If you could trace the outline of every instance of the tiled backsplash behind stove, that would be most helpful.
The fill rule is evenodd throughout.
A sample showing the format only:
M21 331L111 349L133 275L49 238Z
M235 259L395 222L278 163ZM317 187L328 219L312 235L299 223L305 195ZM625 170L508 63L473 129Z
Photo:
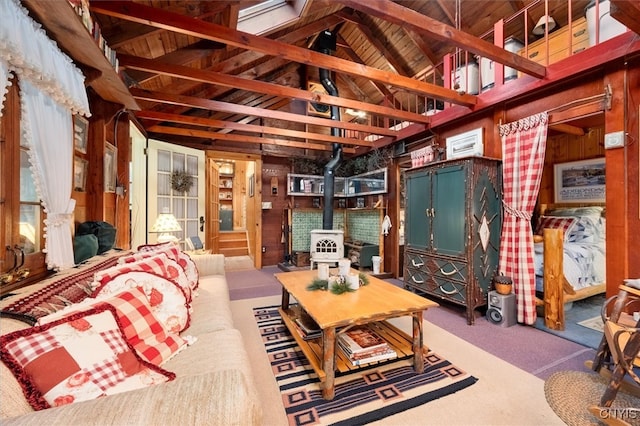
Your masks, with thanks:
M333 229L342 230L346 230L345 239L349 238L374 244L378 244L380 232L380 214L378 210L346 210L348 229L345 229L345 215L335 210L333 220ZM322 210L315 211L311 210L302 210L304 211L293 210L292 215L292 227L291 232L293 252L309 252L311 243L310 232L315 229L322 229L322 218L323 214Z

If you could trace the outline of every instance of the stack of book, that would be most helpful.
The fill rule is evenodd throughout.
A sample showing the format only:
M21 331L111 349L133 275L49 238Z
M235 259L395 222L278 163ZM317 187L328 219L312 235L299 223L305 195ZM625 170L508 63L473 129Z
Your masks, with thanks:
M368 363L386 360L396 358L397 354L389 345L386 341L367 326L363 325L354 327L338 335L338 344L340 348L349 359L353 366L357 366Z
M313 318L303 311L295 320L295 324L304 340L309 340L317 338L321 336L321 330L317 323L313 319Z

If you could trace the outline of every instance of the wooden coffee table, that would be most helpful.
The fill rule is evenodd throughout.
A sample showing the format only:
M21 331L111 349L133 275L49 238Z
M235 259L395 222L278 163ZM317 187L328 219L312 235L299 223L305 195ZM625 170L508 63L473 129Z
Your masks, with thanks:
M423 354L427 349L423 347L422 326L422 314L426 309L438 306L437 303L369 275L369 284L361 287L356 291L338 295L322 290L307 290L307 286L317 277L317 270L300 271L278 273L274 275L283 286L281 309L279 310L284 322L320 379L325 399L330 400L334 398L334 382L336 369L343 372L360 368L353 366L340 350L336 351L336 341L337 335L356 325L367 324L385 339L400 357L413 355L414 370L419 374L424 370ZM294 322L303 310L311 316L322 330L322 337L314 340L304 340ZM385 320L401 316L411 316L413 325L412 337L405 333ZM290 305L290 297L294 297L298 305ZM337 269L331 271L332 275L337 273ZM355 269L351 273L359 273Z

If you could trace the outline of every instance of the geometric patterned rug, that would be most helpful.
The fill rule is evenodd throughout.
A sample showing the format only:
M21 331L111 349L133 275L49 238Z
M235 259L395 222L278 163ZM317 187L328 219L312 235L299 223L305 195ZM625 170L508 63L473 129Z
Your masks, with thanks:
M343 374L336 373L335 386L335 398L331 401L324 401L318 378L293 338L283 324L276 306L253 308L255 318L282 396L282 400L290 425L357 425L369 423L418 406L459 391L474 384L477 379L431 351L424 358L425 368L422 374L415 373L412 364L413 357L374 364L356 371Z

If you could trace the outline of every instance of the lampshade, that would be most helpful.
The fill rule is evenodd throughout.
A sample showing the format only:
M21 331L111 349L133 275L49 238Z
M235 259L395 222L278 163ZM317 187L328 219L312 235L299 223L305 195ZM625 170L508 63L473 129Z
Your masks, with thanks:
M156 220L152 227L150 232L159 233L158 242L177 241L177 239L174 235L170 235L169 233L182 231L181 227L174 215L167 210L163 210L159 215Z
M538 21L536 25L532 31L534 35L543 35L545 32L545 26L548 25L548 31L549 33L556 28L556 22L553 17L547 15L543 15Z

